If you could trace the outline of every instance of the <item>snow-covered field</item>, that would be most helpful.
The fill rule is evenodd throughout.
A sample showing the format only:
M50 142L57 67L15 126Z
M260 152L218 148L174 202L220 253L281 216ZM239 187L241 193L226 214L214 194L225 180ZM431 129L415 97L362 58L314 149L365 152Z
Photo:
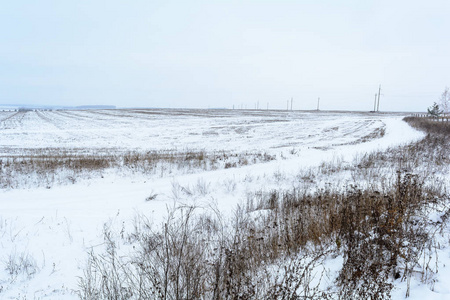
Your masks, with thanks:
M79 181L74 184L57 185L50 188L4 189L0 193L0 299L77 299L78 279L83 273L88 251L103 245L103 229L106 224L122 227L137 214L144 214L156 224L161 223L169 207L182 203L194 203L200 206L215 205L224 215L232 213L236 206L245 200L248 193L282 186L289 187L300 170L319 165L324 161L340 161L344 164L351 162L355 155L421 139L424 134L413 129L402 121L403 114L379 114L344 112L307 112L216 110L128 110L0 112L0 157L18 156L31 149L54 149L75 152L92 151L121 153L131 150L144 152L155 150L222 152L237 154L263 152L275 157L272 161L255 163L235 168L221 168L205 171L195 169L188 172L174 172L164 175L154 174L125 176L118 170L109 170L96 177ZM413 288L411 294L413 298L433 295L445 299L450 292L444 284L438 283L439 294L433 293L426 287ZM13 270L20 261L23 270ZM393 292L399 298L401 294Z
M55 147L53 148L126 149L156 150L165 149L197 149L233 151L244 151L261 150L278 153L277 149L293 147L330 147L336 144L350 143L371 134L375 130L385 127L383 119L391 119L392 115L377 117L370 114L338 113L305 113L273 111L188 110L106 110L102 111L49 111L27 112L0 112L1 145L2 151L8 153L10 149Z

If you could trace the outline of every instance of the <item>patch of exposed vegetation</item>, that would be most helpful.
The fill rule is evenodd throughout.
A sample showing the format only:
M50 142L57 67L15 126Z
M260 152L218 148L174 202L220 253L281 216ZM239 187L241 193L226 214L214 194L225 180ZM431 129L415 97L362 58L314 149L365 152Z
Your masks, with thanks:
M49 188L57 184L73 184L80 180L101 177L103 173L112 170L125 176L131 174L157 175L162 177L177 172L187 173L225 168L232 168L274 160L275 157L266 153L237 153L194 151L186 151L182 152L173 150L140 152L136 151L130 151L123 153L105 150L94 150L79 149L65 150L53 148L54 149L23 149L20 154L0 157L0 189L11 189L33 187L45 187Z

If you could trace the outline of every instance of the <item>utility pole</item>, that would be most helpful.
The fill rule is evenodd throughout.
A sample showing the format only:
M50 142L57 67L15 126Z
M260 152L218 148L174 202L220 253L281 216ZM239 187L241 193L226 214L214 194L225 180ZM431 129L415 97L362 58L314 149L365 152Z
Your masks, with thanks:
M317 111L319 111L320 99L320 97L318 97L317 107Z
M291 97L291 112L293 109L293 97Z
M374 107L373 111L375 112L376 110L377 98L377 94L375 94Z
M380 99L381 91L381 83L379 86L378 98L377 107L377 113L379 110Z

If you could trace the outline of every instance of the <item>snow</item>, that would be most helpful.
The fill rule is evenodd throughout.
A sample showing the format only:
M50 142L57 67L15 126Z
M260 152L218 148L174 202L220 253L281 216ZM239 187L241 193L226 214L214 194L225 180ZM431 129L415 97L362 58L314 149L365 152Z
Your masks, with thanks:
M131 150L185 150L226 151L230 153L266 152L277 157L274 161L227 169L220 169L189 174L174 172L171 176L137 175L124 177L114 171L106 172L103 177L78 182L72 185L55 186L50 189L38 188L7 190L0 191L0 241L1 249L0 266L13 254L27 254L35 260L37 271L29 276L23 274L14 278L4 268L0 268L0 299L13 299L24 297L28 299L77 299L78 276L82 276L88 250L103 243L102 231L105 223L117 226L141 213L153 220L156 225L162 222L168 207L182 203L194 203L200 206L216 206L223 214L230 214L238 203L242 203L248 192L276 187L279 183L273 181L274 173L286 179L293 177L302 169L319 165L324 161L340 160L350 163L355 155L417 140L423 137L423 133L416 131L402 121L403 114L385 114L321 112L194 110L97 110L93 111L50 111L19 113L0 111L0 155L19 155L25 149L57 148L70 150L91 149L115 152ZM418 279L411 282L411 299L450 299L449 279L450 269L443 265L450 265L449 251L441 250L439 260L442 265L433 288L422 285ZM404 298L407 283L401 283L393 293L393 299ZM325 267L334 272L342 261L338 258L326 262ZM179 186L190 188L192 195L173 192ZM374 135L375 139L363 139L384 129L385 135ZM155 200L145 201L151 195L156 195Z

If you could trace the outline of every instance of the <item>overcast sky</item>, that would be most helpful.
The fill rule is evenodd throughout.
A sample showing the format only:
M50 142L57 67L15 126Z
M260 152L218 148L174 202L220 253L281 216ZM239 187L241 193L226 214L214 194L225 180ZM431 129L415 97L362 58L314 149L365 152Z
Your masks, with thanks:
M380 83L382 87L380 111L425 111L450 83L450 0L368 1L354 0L332 1L226 1L78 0L68 1L54 0L2 1L0 9L0 103L63 105L108 104L123 107L183 107L210 108L255 107L285 109L289 99L294 98L294 109L315 109L319 96L322 109L371 110Z

